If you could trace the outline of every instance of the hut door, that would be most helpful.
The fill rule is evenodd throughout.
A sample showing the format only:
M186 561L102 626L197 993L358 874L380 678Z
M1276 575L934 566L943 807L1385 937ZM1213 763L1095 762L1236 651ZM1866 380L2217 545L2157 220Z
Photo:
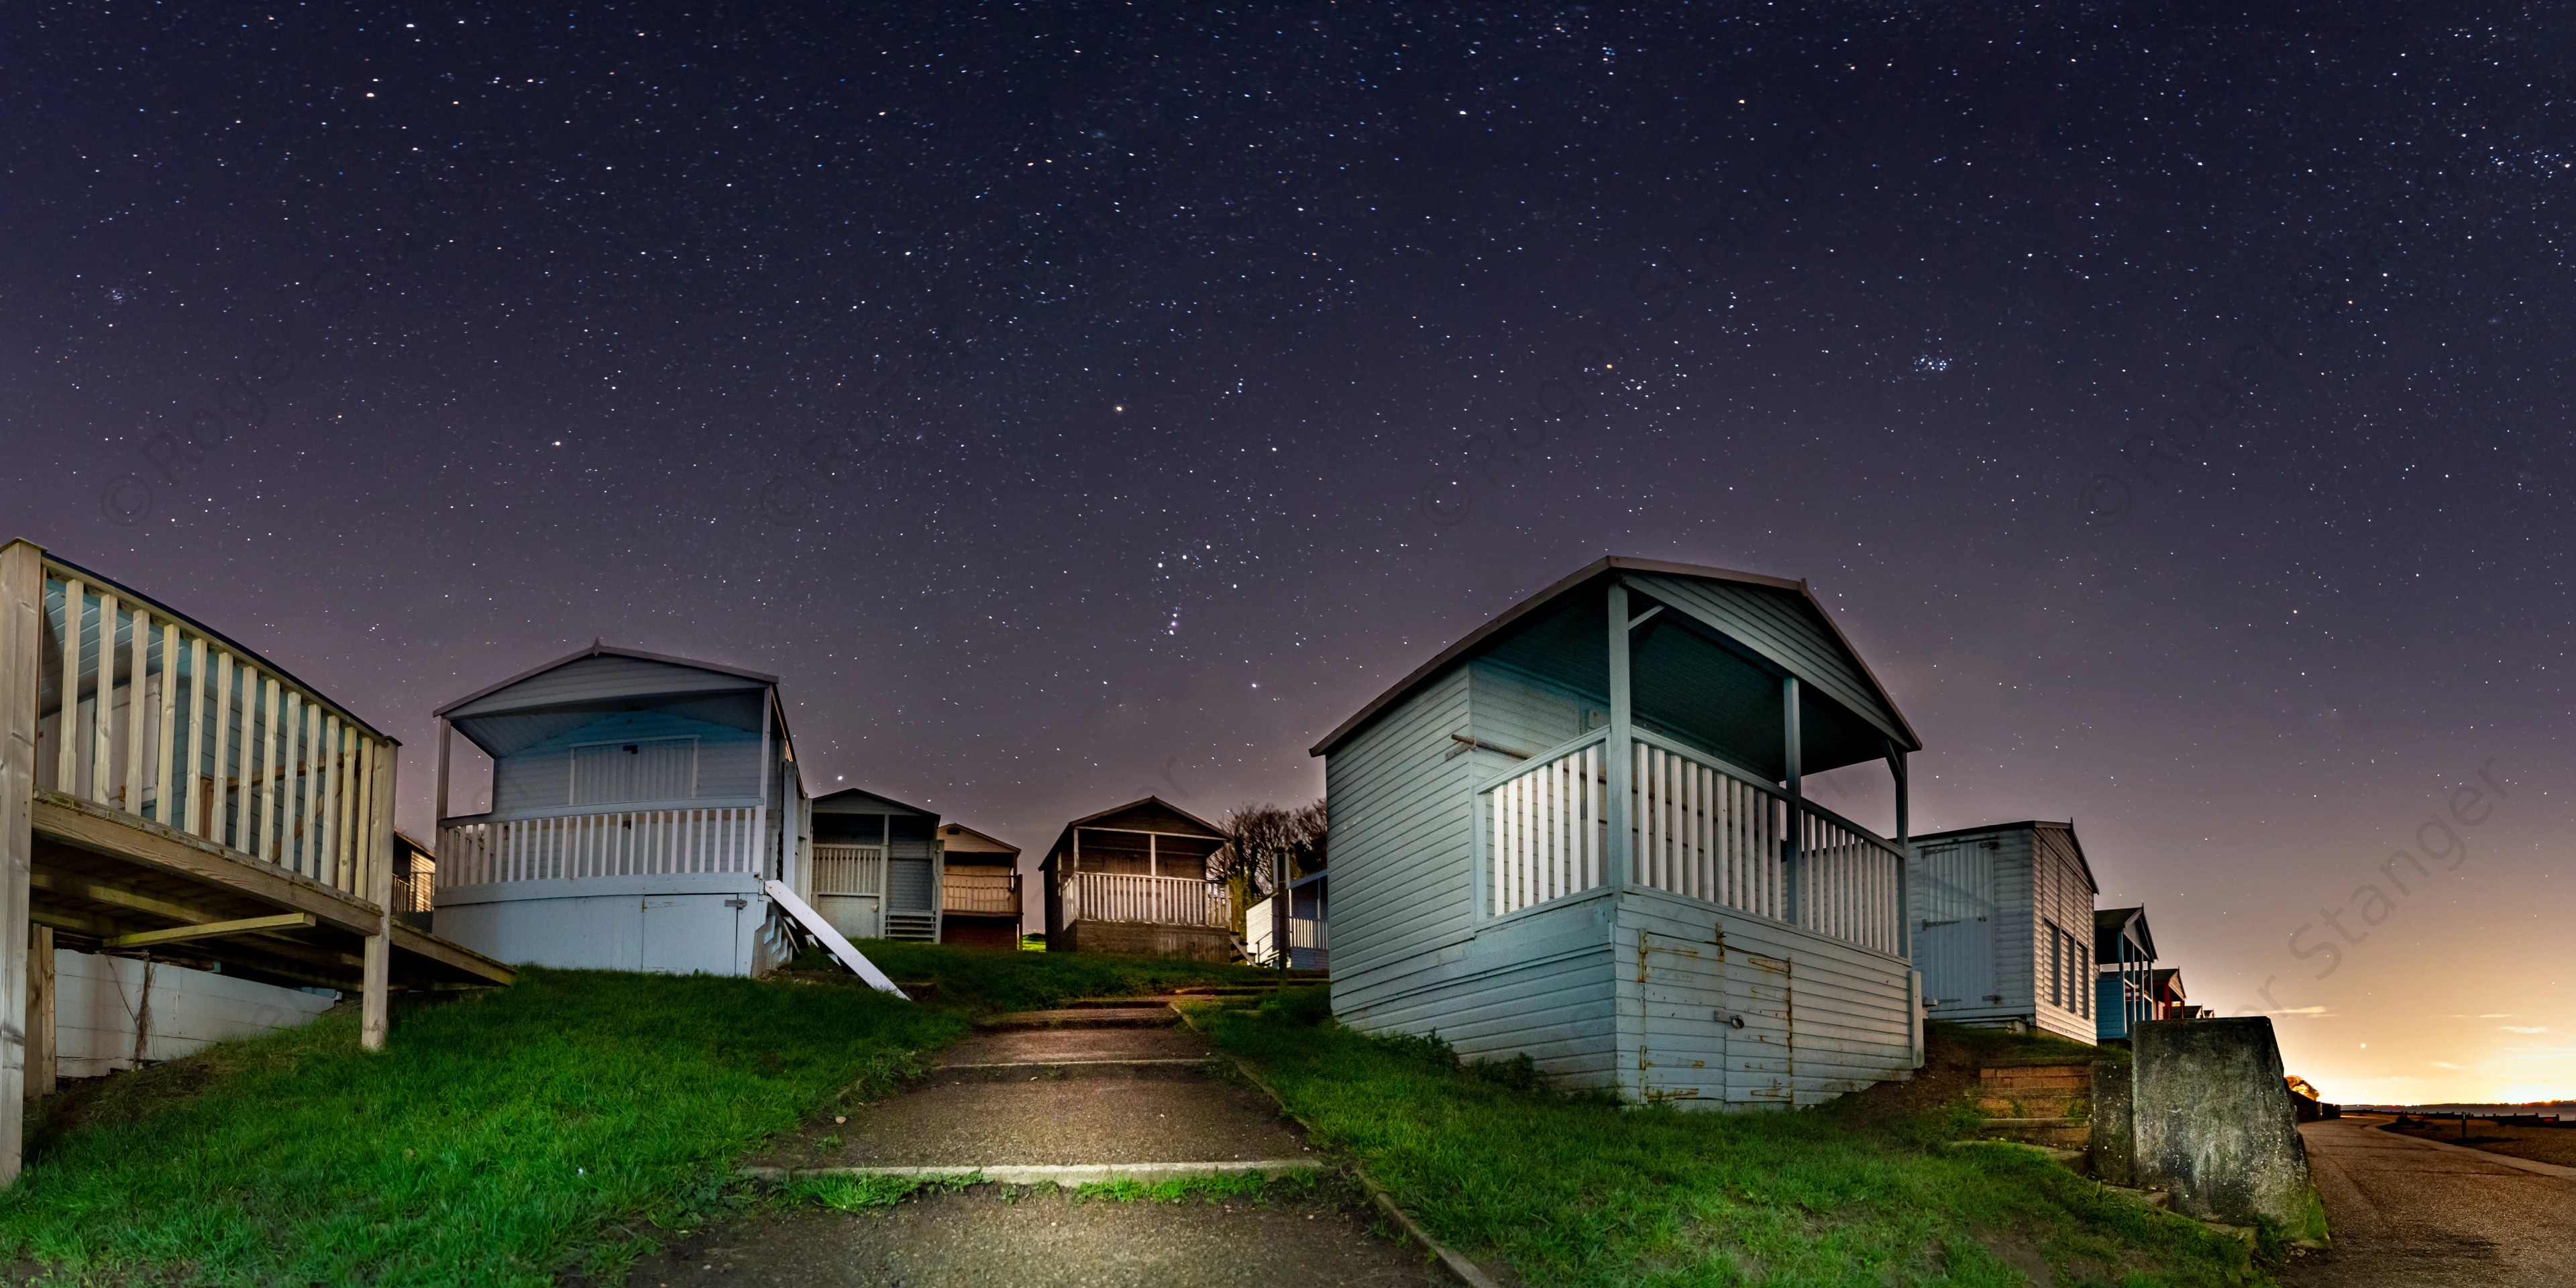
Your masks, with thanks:
M1794 1039L1791 962L1739 950L1730 952L1724 965L1728 1032L1726 1094L1731 1102L1794 1105Z
M1724 1100L1726 1047L1717 1010L1724 994L1720 944L1642 931L1637 939L1637 966L1643 1012L1636 1055L1639 1095L1650 1102L1671 1099Z
M1934 1007L1979 1007L2003 1000L1997 982L1994 939L1996 920L1994 852L1976 841L1926 847L1916 867L1916 964L1923 974L1926 1000Z

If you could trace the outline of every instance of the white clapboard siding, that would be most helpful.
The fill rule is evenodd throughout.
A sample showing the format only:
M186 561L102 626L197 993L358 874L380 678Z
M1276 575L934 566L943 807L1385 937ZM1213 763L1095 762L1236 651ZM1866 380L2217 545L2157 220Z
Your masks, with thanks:
M1686 1106L1776 1108L1815 1103L1911 1072L1914 1062L1909 963L1902 959L1902 862L1890 848L1823 811L1810 815L1824 852L1806 874L1810 930L1785 923L1778 792L1734 771L1750 795L1772 802L1767 830L1741 809L1745 835L1735 852L1725 798L1712 781L1722 763L1661 738L1672 773L1635 789L1667 813L1631 815L1672 863L1636 875L1648 888L1616 892L1595 883L1565 824L1583 816L1569 796L1579 772L1547 769L1606 721L1607 698L1538 680L1512 667L1479 660L1430 681L1337 745L1325 759L1334 879L1332 987L1336 1016L1362 1032L1436 1035L1466 1060L1527 1056L1558 1085L1616 1087L1634 1098L1669 1096ZM1710 1077L1706 1064L1742 1031L1717 1032L1733 969L1749 981L1747 998L1777 997L1779 1037L1743 1078ZM1641 934L1665 973L1639 976ZM1710 770L1697 793L1680 783L1684 767ZM1531 790L1498 800L1486 789L1519 781ZM1686 839L1698 847L1690 864L1680 861Z
M334 1004L331 997L163 963L150 964L149 1033L143 1054L148 1062L190 1055L217 1041L252 1036L309 1022ZM55 954L57 1071L64 1077L92 1077L132 1067L136 1043L136 1016L143 1011L145 962L58 949Z

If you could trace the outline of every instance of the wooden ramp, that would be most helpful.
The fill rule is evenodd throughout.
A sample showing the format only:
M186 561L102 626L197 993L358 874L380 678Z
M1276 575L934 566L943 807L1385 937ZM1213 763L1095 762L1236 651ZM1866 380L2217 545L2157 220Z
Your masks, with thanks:
M30 952L41 945L152 956L273 983L336 988L361 995L363 1045L383 1047L390 991L507 984L510 968L424 931L392 915L396 742L238 642L105 578L16 540L0 547L0 1186L19 1171L24 1095L51 1087L50 955Z

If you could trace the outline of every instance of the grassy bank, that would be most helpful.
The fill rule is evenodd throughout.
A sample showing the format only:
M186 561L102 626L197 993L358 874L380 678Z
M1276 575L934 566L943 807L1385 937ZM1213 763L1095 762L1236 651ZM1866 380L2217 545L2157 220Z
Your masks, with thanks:
M612 1274L661 1229L688 1228L733 1211L745 1198L729 1179L732 1160L844 1094L879 1095L913 1066L913 1056L963 1035L968 1012L1260 977L1244 969L1151 959L1013 953L872 942L864 948L894 976L936 982L936 1006L910 1006L859 986L836 965L765 981L528 969L513 988L400 1014L388 1052L361 1053L350 1007L309 1025L127 1074L81 1082L32 1105L26 1172L0 1200L0 1255L109 1276L196 1283L547 1284L566 1273Z
M861 990L790 988L744 980L528 970L511 989L402 1015L388 1052L359 1052L354 1018L337 1012L314 1024L81 1086L36 1103L26 1172L0 1202L0 1243L10 1255L74 1269L141 1270L191 1283L542 1284L569 1270L614 1271L636 1233L697 1223L727 1208L726 1163L857 1082L887 1086L915 1052L954 1039L965 1023L952 1011L913 1007Z
M1202 1018L1220 1047L1249 1059L1327 1145L1352 1153L1440 1238L1480 1258L1507 1262L1528 1283L1579 1285L1931 1283L2004 1286L2052 1276L2059 1283L2216 1285L2266 1282L2242 1244L2131 1203L2018 1146L1948 1144L1967 1125L1958 1106L1905 1104L1899 1091L1799 1113L1733 1115L1625 1108L1604 1099L1558 1095L1541 1086L1525 1065L1462 1069L1433 1042L1366 1040L1323 1019L1319 998L1311 997Z

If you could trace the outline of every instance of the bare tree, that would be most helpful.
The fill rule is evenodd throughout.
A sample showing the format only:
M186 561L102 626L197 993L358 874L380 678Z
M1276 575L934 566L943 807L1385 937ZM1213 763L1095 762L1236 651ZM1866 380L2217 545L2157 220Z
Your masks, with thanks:
M1327 825L1326 803L1320 799L1292 809L1265 802L1248 802L1230 812L1220 827L1228 840L1211 862L1212 879L1225 881L1237 892L1236 908L1246 909L1254 893L1273 896L1273 944L1283 967L1288 959L1288 901L1282 896L1291 880L1324 867Z

